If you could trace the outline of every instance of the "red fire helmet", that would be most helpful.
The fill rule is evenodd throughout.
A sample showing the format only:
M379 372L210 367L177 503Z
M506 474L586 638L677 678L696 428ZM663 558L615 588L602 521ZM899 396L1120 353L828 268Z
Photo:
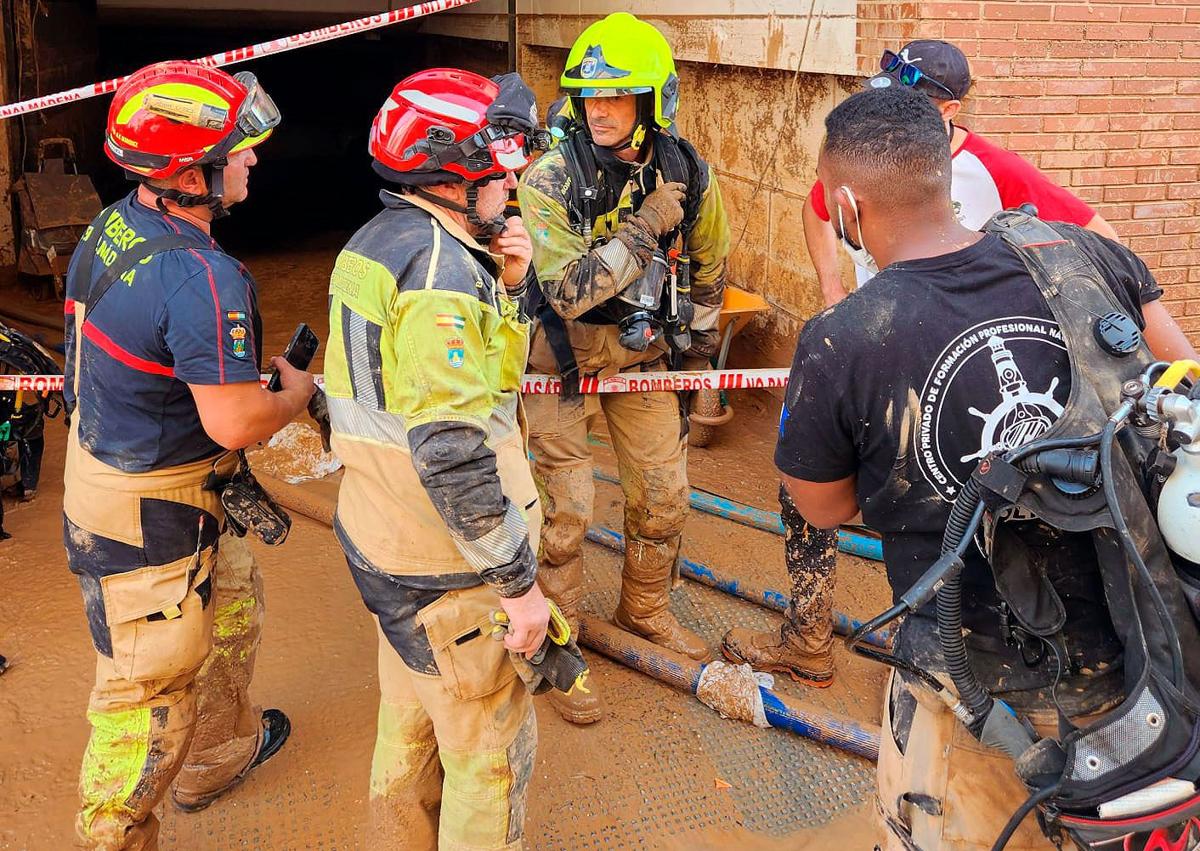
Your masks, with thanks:
M468 71L442 68L418 72L399 82L373 121L368 148L380 167L418 183L464 180L474 182L523 168L530 160L530 137L537 130L537 116L532 94L517 75L507 75L498 82Z
M264 142L281 118L277 108L249 71L234 75L190 61L167 61L145 67L131 75L116 91L108 113L105 152L115 163L134 174L146 178L165 178L190 165L223 161L229 154Z

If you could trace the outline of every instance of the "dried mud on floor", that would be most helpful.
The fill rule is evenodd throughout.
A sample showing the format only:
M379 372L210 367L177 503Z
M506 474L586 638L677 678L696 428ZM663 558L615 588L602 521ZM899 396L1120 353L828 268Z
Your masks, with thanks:
M872 765L784 732L723 720L696 700L590 653L593 677L608 706L608 717L592 728L571 728L539 699L539 753L529 797L528 846L534 850L635 848L868 849L876 842L871 815ZM264 707L277 706L290 714L295 729L286 749L208 811L189 816L163 811L162 849L364 850L375 847L364 831L367 785L378 697L373 623L362 605L329 528L297 516L289 542L281 548L254 547L265 578L267 621L252 694ZM89 732L84 713L95 660L77 587L61 547L61 473L65 433L60 420L49 423L43 489L30 505L7 504L6 526L15 538L0 545L0 650L13 665L0 680L0 849L58 850L71 847L78 764ZM771 465L776 403L769 396L735 396L738 415L709 448L690 452L692 485L773 511L777 481ZM281 349L299 320L325 336L325 286L335 251L324 246L248 260L262 287L268 353ZM693 511L685 532L683 554L728 572L786 591L781 538ZM813 692L781 679L779 690L857 720L877 723L883 671L837 648L838 678L831 688ZM715 644L730 625L777 628L780 616L686 582L671 595L675 614ZM880 564L840 556L837 608L862 617L882 608L888 595ZM588 610L607 618L615 604L620 561L615 553L587 544ZM620 488L597 481L596 523L621 529ZM610 450L596 446L597 466L615 471ZM17 295L11 303L33 304Z

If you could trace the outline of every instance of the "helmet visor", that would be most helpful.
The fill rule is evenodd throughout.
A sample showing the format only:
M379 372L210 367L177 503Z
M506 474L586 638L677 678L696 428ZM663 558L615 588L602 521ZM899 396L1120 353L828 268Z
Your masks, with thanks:
M581 88L572 92L576 97L587 98L615 97L648 93L652 92L654 88L647 86L637 87L589 87Z

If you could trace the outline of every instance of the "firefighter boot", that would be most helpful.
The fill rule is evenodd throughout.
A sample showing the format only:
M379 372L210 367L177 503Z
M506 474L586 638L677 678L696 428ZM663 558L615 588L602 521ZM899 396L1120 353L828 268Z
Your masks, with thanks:
M701 662L711 661L712 655L705 643L699 636L683 627L669 610L669 590L671 586L678 538L674 538L676 547L665 543L644 542L628 536L619 603L612 619L615 624L656 644Z
M538 568L538 581L544 594L556 603L568 622L573 635L578 637L579 623L579 606L583 591L582 584L583 576L581 556L577 554L558 567L544 561ZM595 723L603 718L604 708L593 679L588 685L586 691L577 686L568 694L555 689L546 692L546 697L561 717L570 723L584 725Z
M724 656L734 663L747 663L755 670L788 674L795 681L812 687L825 688L832 684L834 671L832 648L833 642L832 621L826 620L798 630L787 621L783 623L778 634L759 632L740 627L729 630L723 638L721 649Z

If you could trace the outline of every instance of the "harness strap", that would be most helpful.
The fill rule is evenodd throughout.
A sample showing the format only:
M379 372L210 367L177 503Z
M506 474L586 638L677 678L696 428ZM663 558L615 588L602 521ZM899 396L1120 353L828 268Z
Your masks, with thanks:
M92 277L96 255L93 247L103 226L117 205L115 204L102 212L96 219L87 238L80 242L76 250L85 252L78 265L76 275L67 281L67 302L63 307L68 322L75 322L75 313L82 306L83 334L109 356L136 370L173 378L173 368L140 358L127 351L92 324L87 323L88 317L114 284L138 264L154 255L170 251L204 246L181 234L170 234L152 238L127 249L93 284ZM82 353L82 339L76 341L75 358L77 367Z
M561 396L566 399L573 399L579 395L579 368L563 318L544 300L536 313L546 334L547 340L559 368L562 384Z
M1045 222L1018 210L1005 210L995 215L985 226L985 230L996 234L1017 251L1045 299L1050 301L1059 297L1062 283L1068 278L1095 271L1090 261L1072 242L1061 235Z
M154 255L174 250L198 247L194 240L179 234L170 234L152 238L140 243L125 251L89 288L84 300L85 306L85 317L90 314L118 280L140 263Z

